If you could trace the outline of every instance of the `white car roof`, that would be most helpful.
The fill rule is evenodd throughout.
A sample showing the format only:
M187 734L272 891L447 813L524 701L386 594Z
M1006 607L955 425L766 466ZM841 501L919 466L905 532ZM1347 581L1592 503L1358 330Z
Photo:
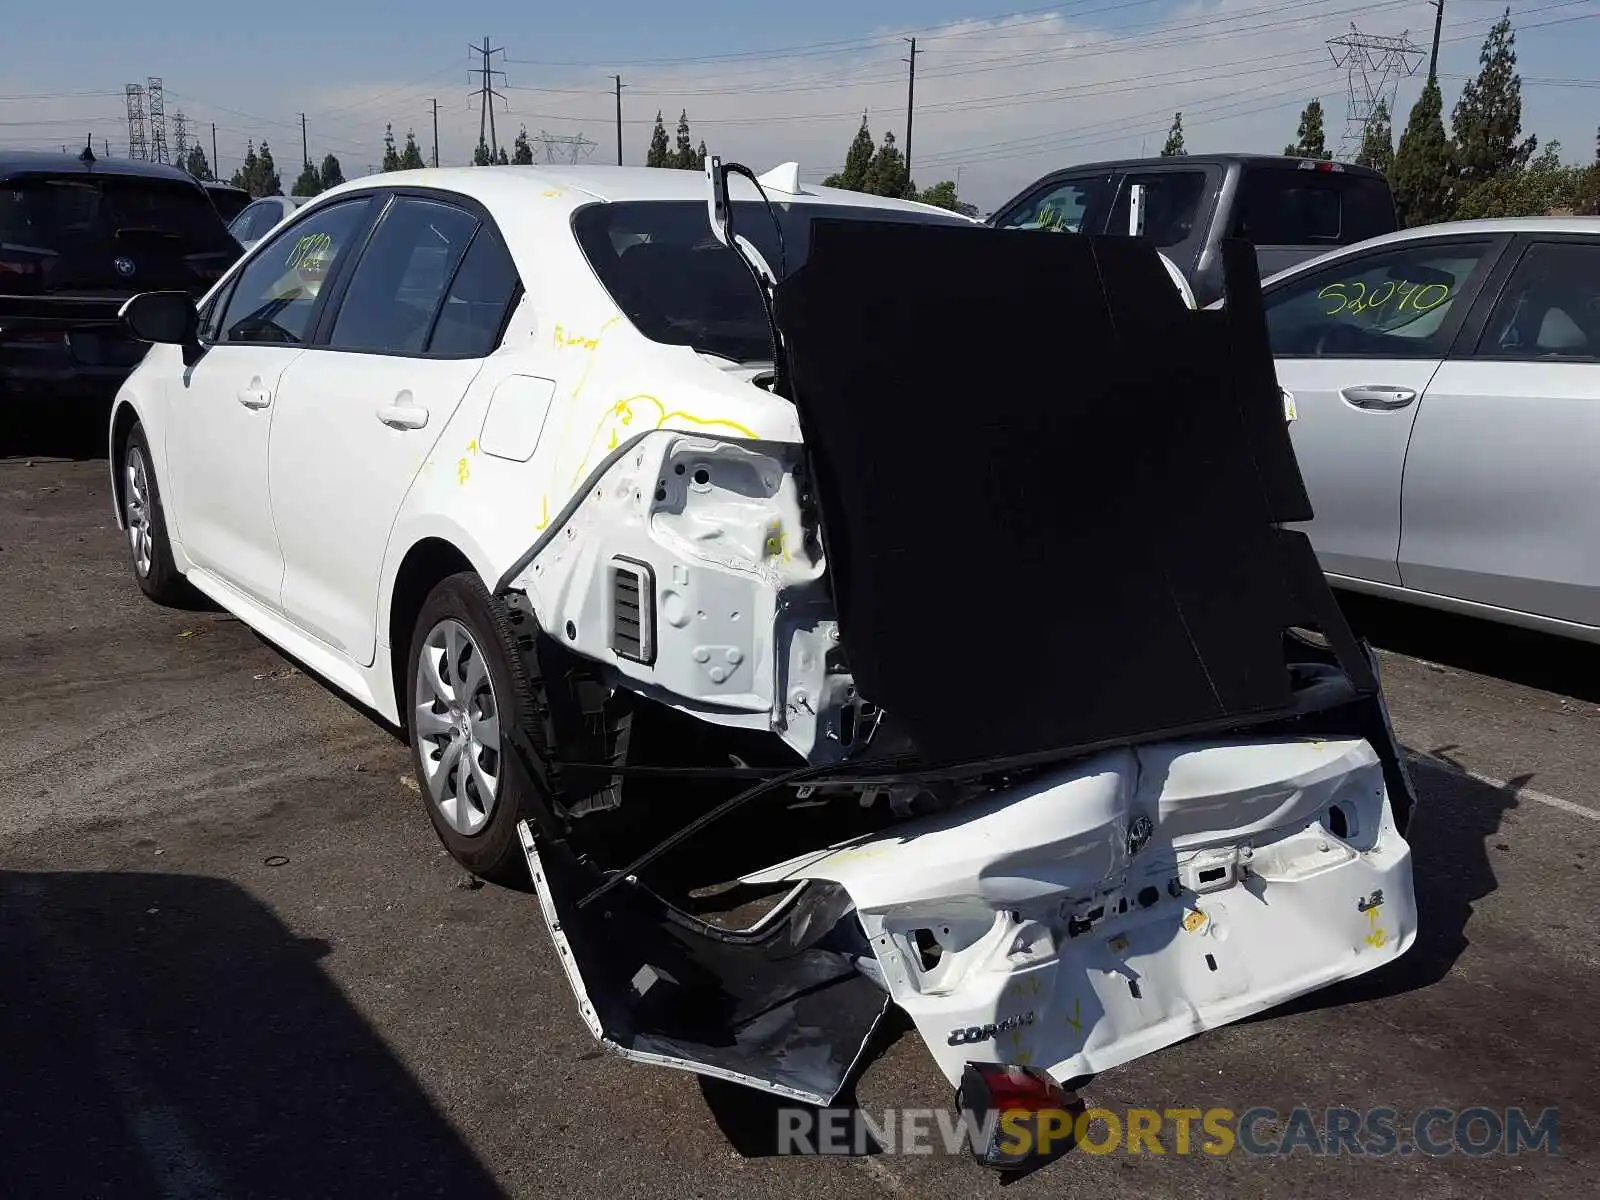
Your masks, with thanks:
M1451 236L1492 235L1511 233L1534 234L1577 234L1600 235L1600 216L1575 216L1565 217L1535 216L1531 217L1497 218L1443 222L1404 229L1338 248L1280 271L1261 281L1264 286L1346 256L1386 246Z
M708 190L702 171L629 166L551 165L431 168L392 172L351 180L321 195L326 196L385 186L438 187L474 197L490 205L553 190L582 193L582 201L705 201ZM799 193L782 192L765 183L769 198L776 203L795 204L811 203L915 212L962 220L961 215L938 207L905 200L803 183ZM759 200L757 190L744 178L735 176L728 181L731 198Z

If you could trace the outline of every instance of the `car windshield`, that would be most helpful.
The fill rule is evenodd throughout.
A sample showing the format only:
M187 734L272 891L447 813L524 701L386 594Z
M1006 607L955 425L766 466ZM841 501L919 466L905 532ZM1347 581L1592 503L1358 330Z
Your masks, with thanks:
M745 364L771 358L770 334L760 295L739 256L715 240L704 201L626 201L591 205L579 211L573 223L581 248L612 298L640 331L656 342L687 346ZM772 217L760 201L737 201L732 205L735 231L750 239L780 279L805 261L812 218L835 218L860 221L907 220L919 223L969 223L959 216L844 205L774 203L784 240L781 254Z
M0 181L0 241L64 254L81 241L132 243L154 240L186 243L192 249L213 249L225 244L225 232L219 217L201 188L173 180L110 175L38 175Z

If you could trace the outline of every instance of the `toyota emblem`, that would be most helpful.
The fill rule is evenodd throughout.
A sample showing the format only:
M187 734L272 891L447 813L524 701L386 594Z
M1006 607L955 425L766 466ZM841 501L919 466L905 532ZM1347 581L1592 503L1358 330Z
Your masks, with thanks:
M121 277L131 277L135 271L135 264L131 258L125 257L118 257L113 260L113 267Z

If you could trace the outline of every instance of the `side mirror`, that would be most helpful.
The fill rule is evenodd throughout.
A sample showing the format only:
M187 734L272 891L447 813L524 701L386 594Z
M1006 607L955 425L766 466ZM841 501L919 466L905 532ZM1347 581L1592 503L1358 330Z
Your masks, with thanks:
M118 315L134 338L145 342L186 346L197 343L198 337L198 315L193 299L188 293L180 291L158 291L136 294L125 303Z

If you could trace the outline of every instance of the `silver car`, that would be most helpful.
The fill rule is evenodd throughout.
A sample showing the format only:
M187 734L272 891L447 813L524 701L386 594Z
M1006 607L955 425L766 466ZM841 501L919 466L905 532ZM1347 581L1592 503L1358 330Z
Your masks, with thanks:
M1278 377L1297 413L1291 436L1316 516L1305 528L1331 581L1338 586L1593 641L1600 636L1600 217L1503 219L1431 225L1379 237L1298 265L1263 282L1263 295Z
M280 222L306 202L309 197L276 195L259 198L240 211L229 223L228 231L244 249L248 250Z

